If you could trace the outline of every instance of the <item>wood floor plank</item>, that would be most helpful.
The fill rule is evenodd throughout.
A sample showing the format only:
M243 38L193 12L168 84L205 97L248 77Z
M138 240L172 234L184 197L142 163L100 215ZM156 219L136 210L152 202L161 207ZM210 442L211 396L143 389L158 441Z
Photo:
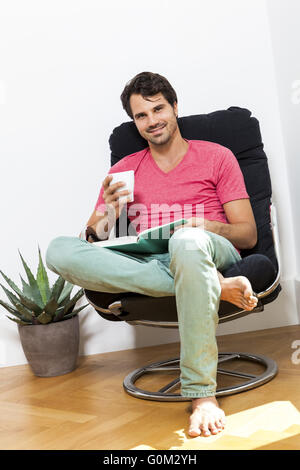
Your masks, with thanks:
M33 404L28 404L20 403L5 401L6 402L0 401L0 414L2 408L9 412L10 411L12 415L15 414L24 414L34 416L42 417L46 419L49 417L52 419L54 417L61 420L67 420L71 422L78 423L83 423L89 421L96 417L89 415L75 412L62 409L49 408L48 406L36 406Z
M160 449L295 449L300 449L300 396L299 392L300 378L300 365L292 362L292 342L300 339L300 325L231 335L218 336L219 351L239 351L266 355L277 361L279 371L277 376L267 384L247 392L220 398L219 403L227 415L227 428L217 436L190 438L187 434L191 402L160 402L137 399L127 394L122 385L124 377L132 370L150 363L179 356L180 344L169 344L83 357L79 358L77 370L60 377L46 378L35 377L28 365L0 368L0 449L133 449L137 448ZM153 376L143 379L145 383L152 380L154 389L160 386L162 379Z

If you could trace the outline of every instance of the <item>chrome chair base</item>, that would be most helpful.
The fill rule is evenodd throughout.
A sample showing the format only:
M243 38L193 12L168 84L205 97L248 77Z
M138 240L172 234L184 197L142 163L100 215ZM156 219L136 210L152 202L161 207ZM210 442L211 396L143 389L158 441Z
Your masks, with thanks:
M216 396L222 396L231 395L252 389L262 385L274 378L278 371L276 362L262 355L256 355L249 353L230 352L226 353L219 353L218 358L218 368L216 373L232 377L236 379L241 379L240 383L234 385L221 388L217 388ZM137 380L146 374L150 373L159 372L180 371L180 362L179 358L175 358L169 360L153 363L135 370L126 376L123 383L123 387L127 393L137 398L158 401L190 401L191 398L181 396L181 393L168 393L180 387L180 378L176 378L156 392L148 391L134 386ZM261 374L246 372L242 372L235 367L244 361L249 362L257 368L257 365L262 366L264 370ZM222 365L229 361L233 367L225 369Z

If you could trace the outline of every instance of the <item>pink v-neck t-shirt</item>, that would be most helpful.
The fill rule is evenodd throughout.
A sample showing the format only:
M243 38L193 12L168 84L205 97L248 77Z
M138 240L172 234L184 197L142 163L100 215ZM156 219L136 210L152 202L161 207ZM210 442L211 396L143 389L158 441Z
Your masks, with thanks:
M185 139L189 146L186 153L177 166L167 173L160 168L152 156L149 147L138 152L125 157L110 168L109 174L129 170L134 170L134 201L127 204L127 214L130 221L137 233L149 228L183 218L202 217L206 219L228 223L223 207L225 203L235 200L249 198L240 167L233 153L227 148L219 144L207 141ZM95 209L100 212L105 213L105 203L103 197L104 190L102 185Z

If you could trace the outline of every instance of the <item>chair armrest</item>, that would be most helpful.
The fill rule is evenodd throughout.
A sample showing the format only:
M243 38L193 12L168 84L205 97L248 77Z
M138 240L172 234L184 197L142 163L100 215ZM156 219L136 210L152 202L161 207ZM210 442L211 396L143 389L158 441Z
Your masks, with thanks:
M281 273L281 266L280 247L280 243L278 227L277 216L276 206L272 203L270 207L270 211L271 225L273 239L275 252L277 260L278 268L276 278L272 284L272 285L262 292L256 294L257 298L260 299L267 296L273 292L277 287L279 285Z

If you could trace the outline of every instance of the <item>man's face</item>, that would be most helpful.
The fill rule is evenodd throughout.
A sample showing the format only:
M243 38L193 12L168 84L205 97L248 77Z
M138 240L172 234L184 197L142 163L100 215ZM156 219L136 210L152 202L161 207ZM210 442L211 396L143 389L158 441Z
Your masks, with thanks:
M144 98L139 94L133 94L130 98L130 104L135 124L141 136L154 145L164 145L169 141L175 132L178 126L176 118L177 114L177 103L175 102L173 108L161 93Z

